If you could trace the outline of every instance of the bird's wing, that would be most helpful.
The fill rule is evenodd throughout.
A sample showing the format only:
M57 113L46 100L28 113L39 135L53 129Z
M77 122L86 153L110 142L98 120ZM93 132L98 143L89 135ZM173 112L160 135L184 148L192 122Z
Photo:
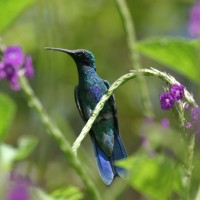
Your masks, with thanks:
M114 145L113 149L112 160L115 161L123 159L127 157L126 151L123 143L121 138L119 134L119 129L118 125L117 112L115 100L115 98L113 94L109 99L108 101L110 101L110 106L111 104L114 118L115 127L114 136ZM118 176L119 175L121 177L126 177L126 170L120 167L114 166L114 169ZM106 84L107 90L110 86L110 85L108 81L104 80L105 86Z
M94 138L94 134L91 129L90 131L90 135L93 143L96 160L98 167L100 175L103 181L106 185L110 185L114 178L114 174L112 166L112 163L109 157L102 151L97 142L95 136ZM74 91L75 97L75 101L78 109L81 116L85 123L88 120L84 117L80 100L78 91L78 87L76 86Z
M76 86L74 90L74 93L76 105L82 118L84 122L87 122L87 119L84 117L83 112L81 106L81 104L78 92L78 86Z

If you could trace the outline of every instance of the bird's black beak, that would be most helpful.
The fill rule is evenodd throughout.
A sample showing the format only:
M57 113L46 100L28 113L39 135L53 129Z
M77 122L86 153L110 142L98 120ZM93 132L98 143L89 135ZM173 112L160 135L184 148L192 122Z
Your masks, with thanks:
M47 50L51 50L64 52L68 54L73 57L74 54L75 56L75 52L73 50L69 50L61 48L47 47L44 48Z

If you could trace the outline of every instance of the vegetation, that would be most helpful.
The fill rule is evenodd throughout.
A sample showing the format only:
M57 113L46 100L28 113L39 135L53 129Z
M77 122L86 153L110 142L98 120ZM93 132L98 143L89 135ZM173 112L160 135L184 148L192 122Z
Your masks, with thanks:
M200 200L199 188L200 178L199 170L200 164L199 156L200 132L199 122L200 118L199 97L199 88L200 62L199 57L200 17L200 3L183 0L168 1L164 0L157 0L153 3L143 0L139 1L123 0L108 1L104 0L93 1L69 0L50 1L40 0L0 0L0 141L0 199L11 200L58 200L101 199L110 200L114 199L169 200ZM130 170L127 179L116 178L111 186L105 186L98 173L91 141L87 135L104 104L114 92L117 104L120 132L128 153L128 158L116 164ZM82 121L75 104L74 97L74 88L78 81L75 63L67 55L44 50L48 46L72 49L88 49L94 53L97 65L97 71L100 77L109 81L111 85L107 93L103 96L86 125Z

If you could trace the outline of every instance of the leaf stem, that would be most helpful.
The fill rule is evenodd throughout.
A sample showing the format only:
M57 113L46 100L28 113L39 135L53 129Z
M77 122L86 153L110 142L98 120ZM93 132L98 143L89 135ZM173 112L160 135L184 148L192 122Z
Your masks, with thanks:
M34 93L23 74L20 74L20 77L19 77L21 85L21 89L22 89L27 99L29 106L36 110L42 122L46 128L50 136L52 136L58 144L65 155L70 164L80 177L82 180L88 191L89 196L90 195L91 199L99 200L101 199L94 184L93 183L90 179L85 170L82 163L81 164L77 156L75 156L68 141L65 139L64 135L56 126L51 120L48 116L48 115L43 108L42 104L41 103L37 98Z
M190 200L190 193L191 181L193 166L194 149L195 143L195 133L193 134L188 136L189 142L185 158L185 182L187 189L187 198L185 199Z
M134 23L129 10L127 4L125 0L115 0L117 6L123 23L126 34L127 44L129 49L132 66L137 70L141 68L140 61L140 56L138 52L136 50L135 52L136 40L137 42L135 30ZM141 92L141 98L144 109L144 115L145 115L150 118L154 117L154 115L151 103L149 99L149 96L147 87L145 79L143 76L139 76L138 79L139 85Z

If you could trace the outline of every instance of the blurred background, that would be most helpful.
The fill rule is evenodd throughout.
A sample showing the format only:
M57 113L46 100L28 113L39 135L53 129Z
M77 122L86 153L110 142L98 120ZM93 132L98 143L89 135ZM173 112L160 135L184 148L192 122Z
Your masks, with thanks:
M96 59L97 71L100 76L112 83L122 75L134 68L131 63L124 28L115 1L99 0L36 0L23 7L9 25L1 28L1 37L6 46L20 45L26 54L32 55L35 71L35 77L30 83L36 94L43 104L45 109L53 120L64 133L66 138L72 144L84 125L76 107L74 99L74 88L78 82L77 71L74 61L66 54L44 50L44 47L57 47L69 49L87 49L93 52ZM22 92L11 91L7 83L2 81L0 85L0 91L10 96L16 105L16 113L10 126L7 130L3 142L17 148L19 140L25 136L34 137L37 141L36 146L27 158L14 163L13 168L18 174L28 177L31 181L48 193L60 187L71 186L77 186L84 194L84 185L74 170L69 166L68 161L54 140L47 134L43 125L39 120L37 113L29 108ZM163 143L177 153L179 158L183 156L180 138L180 129L178 121L172 112L165 112L160 109L159 96L163 91L165 84L161 81L152 77L147 77L146 80L155 118L150 120L144 117L141 101L141 93L136 80L131 80L116 90L115 95L117 104L120 132L129 156L139 151L148 154L150 149L161 151ZM135 24L137 39L140 40L154 36L169 36L190 38L187 29L190 9L195 1L189 0L156 0L152 1L144 0L126 0ZM92 144L88 136L78 151L78 155L82 163L88 170L89 175L105 199L148 200L149 198L136 189L126 185L124 180L117 178L110 187L106 187L101 180L96 165ZM166 71L173 75L190 90L198 101L199 86L173 70L146 57L142 56L141 62L142 68L148 68L152 66L162 71ZM194 172L193 193L197 191L200 174ZM149 137L153 136L153 141L148 148L141 141ZM15 12L16 1L11 1L10 13ZM0 0L0 13L4 8L5 0ZM163 120L169 120L170 125L162 124ZM200 165L197 158L195 166ZM86 193L83 199L88 199Z

